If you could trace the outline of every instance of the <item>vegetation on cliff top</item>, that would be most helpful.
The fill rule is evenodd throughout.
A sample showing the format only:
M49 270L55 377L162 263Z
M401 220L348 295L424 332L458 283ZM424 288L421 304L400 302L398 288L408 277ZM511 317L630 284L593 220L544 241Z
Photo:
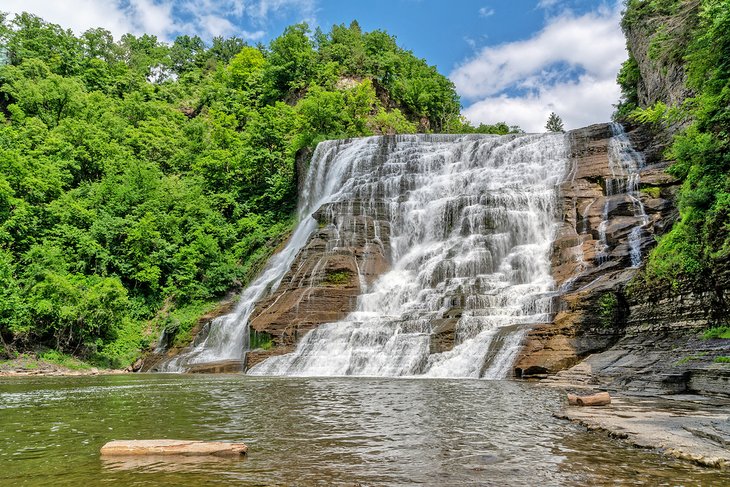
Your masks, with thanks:
M397 45L395 38L382 31L363 33L357 24L334 26L329 33L311 32L306 24L293 25L267 46L250 46L238 38L215 38L210 46L197 37L181 36L168 45L149 35L125 35L118 42L104 29L91 29L79 36L30 14L0 17L0 353L42 347L79 355L111 367L126 364L164 328L184 334L193 320L177 323L174 316L186 316L251 278L274 247L268 244L289 231L296 200L295 157L298 150L329 138L423 131L510 131L506 124L473 128L459 118L459 100L452 83L425 62Z
M642 78L636 59L630 58L624 65L618 77L624 96L618 111L619 116L630 116L641 122L667 126L680 120L687 120L688 126L675 136L667 154L674 162L669 171L683 182L679 197L680 220L660 239L647 264L646 277L651 280L664 280L675 283L681 278L699 282L711 278L716 269L726 269L730 258L730 126L730 4L725 0L628 0L623 23L625 28L641 23L650 37L649 56L660 70L662 63L673 62L683 64L687 77L687 84L694 94L680 106L669 107L660 102L650 107L638 107L637 89Z

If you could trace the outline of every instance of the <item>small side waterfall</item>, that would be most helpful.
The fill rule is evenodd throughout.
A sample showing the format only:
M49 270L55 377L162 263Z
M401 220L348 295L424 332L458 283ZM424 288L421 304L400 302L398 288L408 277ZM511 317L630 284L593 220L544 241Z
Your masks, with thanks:
M508 373L528 325L551 321L554 284L550 270L549 254L556 227L557 186L568 167L568 143L565 134L536 135L485 136L413 135L324 142L318 146L308 174L300 226L294 235L311 233L312 213L326 203L325 211L346 209L352 215L366 215L388 223L390 232L391 269L364 290L359 298L356 310L340 321L320 325L301 339L294 353L267 359L250 370L251 375L340 375L473 377L502 378ZM452 346L434 351L433 342L436 323L455 320ZM237 327L244 330L252 306L242 297ZM253 285L269 289L281 277L281 265L266 271L279 276ZM283 265L304 242L292 239L286 257L276 257ZM203 347L195 359L219 353L210 347Z
M610 247L607 241L606 231L609 221L609 210L619 202L628 200L631 206L631 213L636 221L628 236L629 250L632 267L638 267L641 263L641 239L644 233L644 228L649 220L638 192L640 180L639 171L644 165L643 155L635 150L623 128L620 124L614 123L610 125L612 136L609 140L609 167L612 173L612 177L606 179L605 186L606 199L604 204L602 221L598 228L600 245L597 258L599 266L607 259Z
M310 218L302 222L297 228L284 249L272 257L262 274L248 286L240 296L238 305L233 313L216 318L212 321L206 338L187 352L183 352L158 368L163 372L184 372L190 365L217 361L242 359L248 347L249 334L247 324L258 300L268 292L277 287L281 279L290 267L296 256L316 226L315 222Z

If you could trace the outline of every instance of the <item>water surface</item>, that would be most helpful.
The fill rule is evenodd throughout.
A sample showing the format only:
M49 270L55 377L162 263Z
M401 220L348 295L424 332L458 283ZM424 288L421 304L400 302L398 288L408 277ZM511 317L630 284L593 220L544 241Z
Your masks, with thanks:
M127 375L65 378L0 378L0 485L302 485L440 485L730 485L730 475L666 458L654 452L635 449L551 416L561 402L559 392L523 383L496 381L421 379L313 378L272 378L231 375L209 376L173 375ZM250 445L249 457L244 460L216 459L173 461L162 458L105 461L99 458L99 447L112 439L150 439L154 438L241 441Z

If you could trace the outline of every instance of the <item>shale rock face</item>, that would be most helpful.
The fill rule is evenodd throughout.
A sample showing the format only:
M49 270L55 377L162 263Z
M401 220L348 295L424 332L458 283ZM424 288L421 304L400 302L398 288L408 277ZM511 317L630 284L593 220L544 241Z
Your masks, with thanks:
M730 340L702 340L701 332L727 314L727 305L730 301L730 273L719 274L715 282L705 284L700 292L696 287L646 286L633 281L640 269L632 265L629 241L633 224L625 194L609 195L606 182L613 177L609 162L609 140L606 125L597 125L572 132L572 173L560 187L563 212L561 228L554 243L552 256L553 274L560 291L553 322L535 327L528 335L514 370L515 376L541 378L555 373L558 380L571 382L582 381L636 393L665 394L693 392L730 395L730 367L713 362L717 356L730 356ZM638 172L638 194L646 215L639 244L644 259L654 242L654 236L665 232L678 217L674 202L679 183L665 171L668 163L660 158L663 140L641 128L628 133L635 149L645 155L646 163ZM605 242L601 236L598 227L605 231Z
M611 125L599 124L571 132L571 170L559 189L562 206L562 220L552 251L553 276L561 292L556 307L557 313L552 323L537 326L529 333L523 350L515 365L515 374L522 377L543 376L572 366L591 353L602 351L623 337L623 330L618 326L629 313L628 304L621 290L634 276L637 270L632 264L632 252L645 256L654 242L654 236L663 232L676 215L672 200L677 189L677 181L664 171L668 163L655 157L661 152L651 145L654 140L651 135L640 131L629 132L628 136L639 157L646 155L633 173L617 166L616 134Z
M374 216L353 215L345 211L350 205L333 204L324 206L314 215L320 227L310 238L275 292L257 304L250 325L252 332L267 334L273 338L273 348L268 350L253 350L247 354L246 364L248 368L271 356L290 352L301 337L316 326L341 319L354 309L363 285L370 284L389 267L390 258L389 223ZM352 205L358 206L358 202L353 200Z

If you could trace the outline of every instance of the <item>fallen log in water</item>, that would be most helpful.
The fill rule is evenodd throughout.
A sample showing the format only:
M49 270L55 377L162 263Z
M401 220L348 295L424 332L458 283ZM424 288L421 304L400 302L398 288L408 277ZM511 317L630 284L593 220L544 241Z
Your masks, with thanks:
M242 456L246 454L248 449L246 445L241 443L211 442L180 440L161 439L157 440L130 440L112 441L105 444L101 449L101 456L155 455L181 455L185 456L202 455L229 456Z
M580 396L573 394L568 394L568 405L587 406L600 406L609 405L611 402L611 398L608 392L601 392L592 395L586 396Z

